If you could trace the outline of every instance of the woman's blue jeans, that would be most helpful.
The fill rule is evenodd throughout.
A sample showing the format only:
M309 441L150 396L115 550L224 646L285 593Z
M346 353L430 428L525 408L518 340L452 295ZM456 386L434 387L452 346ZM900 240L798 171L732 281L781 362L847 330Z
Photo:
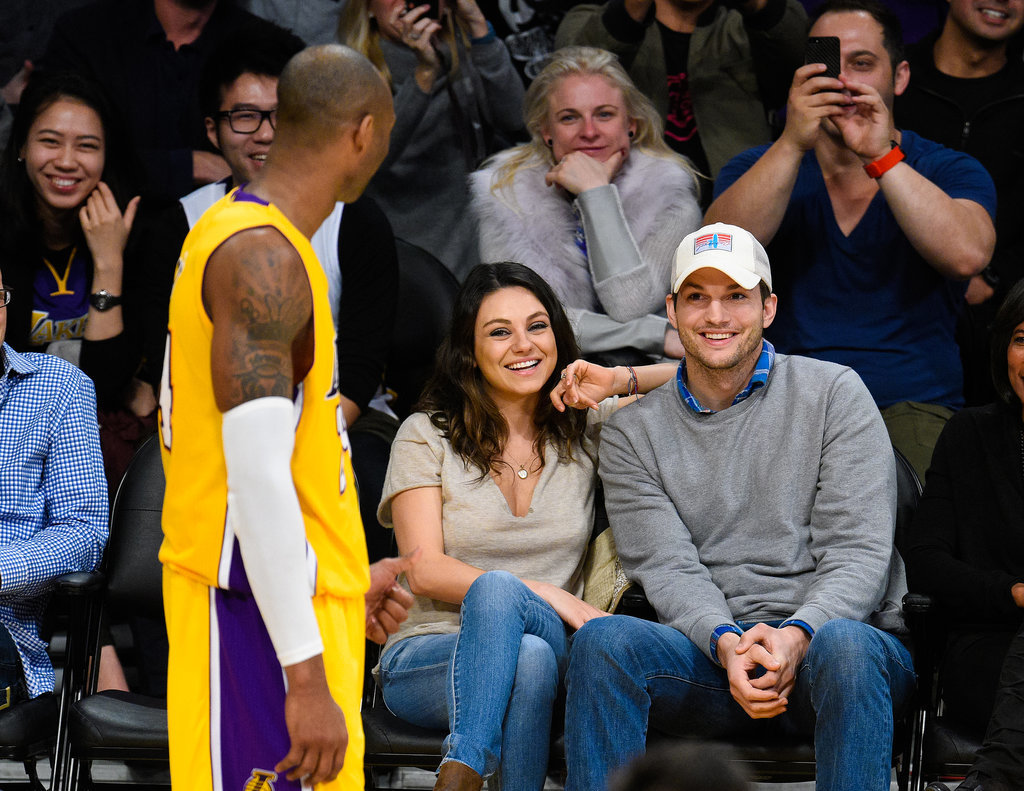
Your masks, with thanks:
M767 736L813 734L818 788L834 791L888 791L890 784L894 712L901 712L914 690L915 677L909 652L896 637L859 621L833 619L818 629L800 666L787 711L772 719L752 720L732 698L726 673L679 631L668 626L620 615L588 621L573 637L567 681L566 742L568 777L565 791L592 791L604 788L608 773L644 751L648 726L669 734L710 739L742 734Z
M540 791L544 784L548 763L552 707L567 664L567 642L564 624L553 608L510 573L498 571L485 573L473 583L462 602L460 630L455 634L423 635L404 639L381 657L380 677L385 703L393 713L411 723L430 728L448 728L443 761L459 760L485 777L495 775L490 784L506 791Z

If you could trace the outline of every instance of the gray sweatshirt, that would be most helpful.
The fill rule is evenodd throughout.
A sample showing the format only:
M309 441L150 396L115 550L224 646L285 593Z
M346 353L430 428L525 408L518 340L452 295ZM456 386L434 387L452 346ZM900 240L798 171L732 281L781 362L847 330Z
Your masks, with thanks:
M675 379L614 415L603 430L600 468L610 520L626 575L642 585L661 622L677 628L707 654L712 631L723 623L797 618L815 629L836 617L867 621L887 630L902 630L900 602L906 586L902 562L893 547L896 493L893 451L879 412L862 381L851 369L822 361L778 354L766 385L740 403L714 414L697 414L681 400Z

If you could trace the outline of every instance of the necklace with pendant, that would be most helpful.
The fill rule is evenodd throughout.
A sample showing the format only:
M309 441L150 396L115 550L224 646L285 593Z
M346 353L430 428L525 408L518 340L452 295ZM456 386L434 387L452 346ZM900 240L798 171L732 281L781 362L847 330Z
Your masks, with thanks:
M510 464L507 462L503 462L512 469L515 474L519 479L523 480L527 479L531 471L527 469L526 465L533 461L536 457L536 453L528 459L526 463L521 463L512 458L514 464Z

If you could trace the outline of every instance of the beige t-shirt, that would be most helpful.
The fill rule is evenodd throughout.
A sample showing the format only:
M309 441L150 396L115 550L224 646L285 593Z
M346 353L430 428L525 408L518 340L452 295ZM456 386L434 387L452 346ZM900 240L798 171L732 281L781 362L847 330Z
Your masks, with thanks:
M601 423L615 410L618 400L615 396L588 413L588 429L571 462L559 462L556 450L549 444L528 513L520 518L512 514L506 499L489 473L482 478L478 468L467 466L423 412L413 414L401 425L393 445L378 515L381 524L392 528L391 500L402 491L423 487L441 487L442 525L445 554L486 571L503 570L520 577L550 583L580 596L583 588L581 572L593 526L598 434ZM400 640L416 635L454 633L460 626L459 606L417 595L408 618L386 644L385 650Z

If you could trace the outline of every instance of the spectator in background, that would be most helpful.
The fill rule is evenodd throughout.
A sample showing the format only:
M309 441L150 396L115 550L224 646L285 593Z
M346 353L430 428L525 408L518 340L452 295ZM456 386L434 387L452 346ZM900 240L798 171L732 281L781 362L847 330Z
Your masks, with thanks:
M398 423L383 394L382 379L395 317L398 271L394 242L389 223L372 199L364 195L352 204L339 204L310 240L328 277L331 311L338 333L338 376L343 412L353 446L353 462L360 485L360 505L369 545L371 562L389 555L390 534L373 529L391 443ZM167 328L168 304L175 265L188 230L208 208L233 188L249 183L263 166L275 135L278 79L286 63L304 44L282 28L269 27L239 32L225 39L209 59L200 82L200 99L210 141L228 164L232 176L188 194L153 221L146 221L140 229L139 251L154 272L149 282L147 379L155 384L159 379Z
M523 87L507 52L474 0L452 0L440 20L427 17L427 4L407 9L404 0L349 0L339 27L339 40L367 56L387 78L393 93L396 118L388 156L367 189L388 216L397 237L429 251L461 280L478 260L475 228L470 218L467 175L521 126Z
M0 465L0 628L0 708L53 690L55 677L40 628L54 577L67 572L93 570L99 562L108 536L108 504L95 417L96 409L93 385L82 372L67 362L48 355L18 353L5 343L8 306L20 298L31 300L31 290L15 295L0 282Z
M110 488L115 488L134 450L136 440L152 429L155 400L132 380L140 361L142 334L138 297L140 272L126 262L125 249L139 201L131 198L131 149L103 92L94 82L76 73L36 72L24 92L11 137L0 164L0 253L8 283L20 297L9 311L6 330L13 344L24 351L47 351L79 365L95 384Z
M238 5L252 13L289 31L298 37L309 46L332 43L336 40L336 32L340 16L347 0L238 0Z
M724 164L741 151L773 139L768 113L783 106L794 69L802 62L807 18L798 0L748 0L736 3L696 0L611 0L602 6L584 4L571 10L560 25L555 46L582 45L604 48L618 55L633 81L652 101L665 122L665 141L675 150L691 159L698 171L714 181ZM710 180L704 194L711 195Z
M989 361L989 327L1005 294L1024 274L1024 156L1024 61L1007 56L1008 41L1024 27L1024 5L1018 0L981 4L968 0L951 0L945 25L908 50L911 77L907 89L895 102L896 123L942 145L969 153L983 164L995 182L997 198L996 226L997 240L994 254L981 273L971 277L966 294L969 310L961 327L960 340L965 372L965 395L968 405L982 405L993 400Z
M825 64L808 64L795 72L784 131L777 143L744 152L723 169L706 221L726 220L749 228L777 262L776 290L787 309L768 334L781 351L847 364L859 373L881 409L893 441L923 477L944 421L963 404L963 381L955 331L967 280L987 265L994 246L995 194L991 179L977 160L895 127L892 116L893 99L906 89L910 71L902 55L899 22L885 6L873 0L832 0L821 8L809 34L841 38L841 78L824 77Z
M5 0L0 6L0 148L6 145L13 116L12 111L19 103L21 94L34 65L44 52L57 17L63 12L83 4L89 0Z
M270 24L236 7L230 0L101 0L63 15L58 21L40 68L74 70L101 83L125 119L132 139L140 151L145 167L146 184L143 193L151 209L166 205L200 185L225 178L229 171L224 159L210 150L198 104L197 86L201 69L212 51L230 33L245 25L265 26Z
M1008 791L1024 787L1024 610L1024 368L1024 283L1015 285L996 315L992 333L990 371L998 401L983 407L964 409L950 419L937 443L922 498L907 538L905 556L911 589L935 596L949 632L940 672L946 717L980 735L987 730L982 750L960 790Z
M899 18L904 35L904 42L909 45L915 43L943 23L950 0L886 0L886 6ZM815 15L818 8L827 0L801 0L809 15Z
M560 49L528 89L523 117L532 141L498 154L471 177L474 210L480 230L480 254L483 261L522 260L547 280L570 311L585 356L601 355L607 363L640 362L662 357L680 358L683 350L665 316L664 300L658 296L668 283L672 255L681 238L698 225L700 218L695 175L688 163L664 145L660 119L649 100L637 90L613 54L589 46Z

